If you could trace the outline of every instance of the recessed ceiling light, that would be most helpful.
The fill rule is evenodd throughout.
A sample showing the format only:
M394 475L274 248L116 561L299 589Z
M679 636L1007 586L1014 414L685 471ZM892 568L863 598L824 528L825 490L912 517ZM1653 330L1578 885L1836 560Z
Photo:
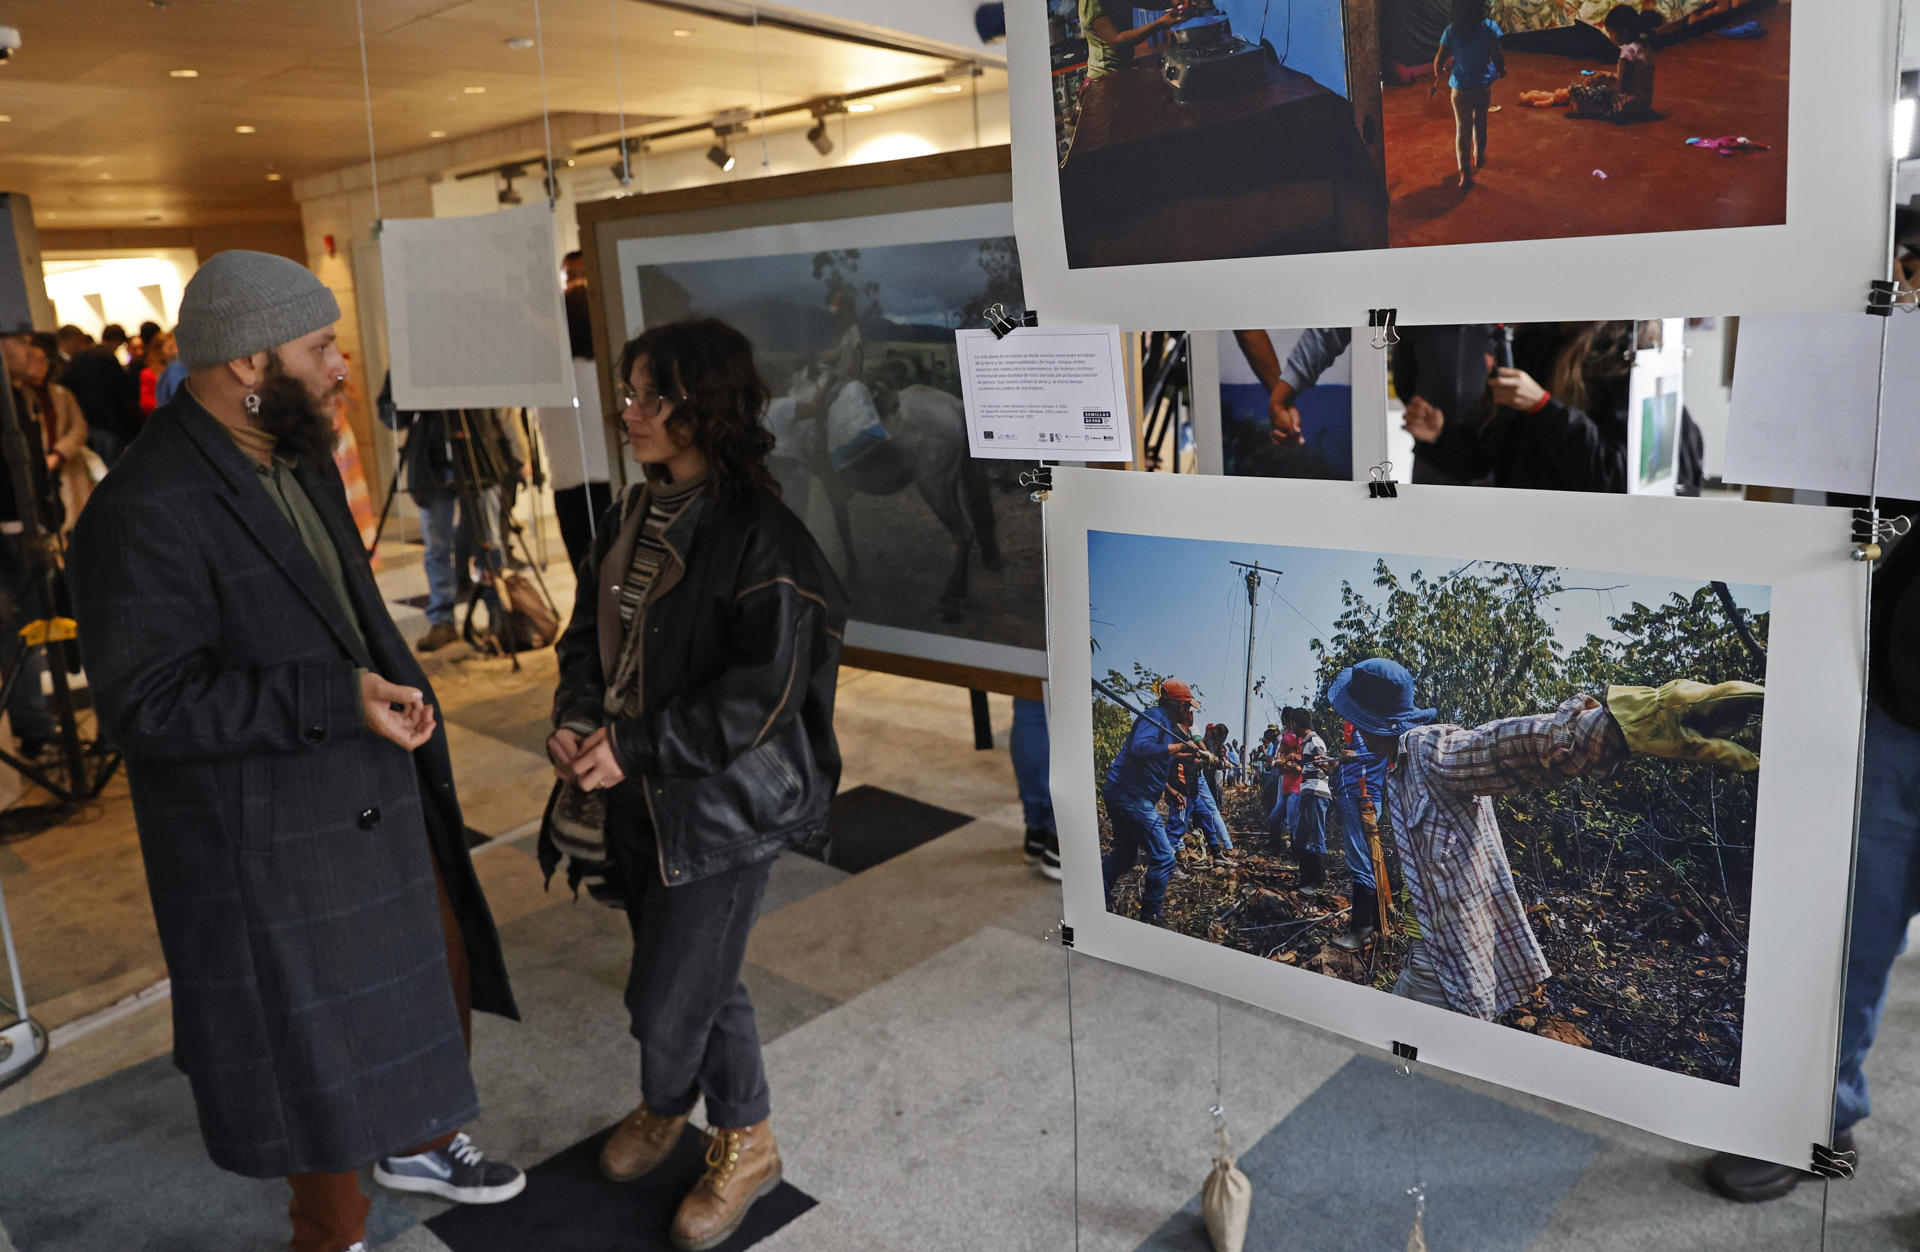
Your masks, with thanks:
M433 130L429 132L429 137L433 139L443 139L447 137L447 132L444 130Z
M872 102L856 102L848 105L848 111L851 113L868 113L874 111L876 107Z
M688 28L674 28L671 33L674 38L687 38L694 37L697 33L694 29Z
M0 124L9 123L13 120L10 115L0 114Z
M940 94L944 95L961 93L964 89L963 85L955 83L944 83L934 86L930 89L933 94Z
M484 86L476 86L467 86L462 89L464 94L472 95L485 94L488 89Z
M199 71L196 69L173 69L169 71L170 77L178 79L191 79L199 77Z
M96 176L98 180L109 180L113 177L111 173L103 172Z
M512 37L504 41L506 47L512 50L519 51L531 50L536 46L536 42L532 37Z
M576 166L576 159L568 159L565 163L568 168L572 168Z
M252 134L256 133L256 128L251 125L242 124L235 126L235 133L240 134Z
M265 175L266 180L275 182L282 181L282 175L278 173L269 173Z

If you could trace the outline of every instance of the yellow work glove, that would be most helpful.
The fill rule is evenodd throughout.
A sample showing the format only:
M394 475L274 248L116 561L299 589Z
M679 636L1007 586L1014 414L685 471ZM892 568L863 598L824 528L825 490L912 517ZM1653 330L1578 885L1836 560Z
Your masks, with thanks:
M1607 689L1606 706L1622 731L1630 754L1703 762L1751 772L1759 767L1760 757L1721 736L1742 727L1763 705L1764 688L1756 683L1732 682L1710 685L1686 679L1674 679L1657 688L1641 686L1612 686Z

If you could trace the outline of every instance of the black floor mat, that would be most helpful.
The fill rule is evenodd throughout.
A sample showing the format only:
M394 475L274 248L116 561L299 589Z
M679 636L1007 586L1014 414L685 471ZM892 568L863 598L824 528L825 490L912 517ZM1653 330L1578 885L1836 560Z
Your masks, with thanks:
M612 1127L528 1170L527 1188L519 1197L498 1205L457 1207L427 1222L426 1227L457 1252L669 1252L668 1232L679 1202L704 1171L705 1137L690 1126L666 1163L644 1178L623 1185L607 1181L598 1170L597 1157ZM715 1252L738 1252L755 1244L815 1207L816 1201L784 1181L753 1205L742 1227Z
M972 817L875 786L860 785L835 796L828 819L829 844L822 861L850 873L861 872L972 821Z

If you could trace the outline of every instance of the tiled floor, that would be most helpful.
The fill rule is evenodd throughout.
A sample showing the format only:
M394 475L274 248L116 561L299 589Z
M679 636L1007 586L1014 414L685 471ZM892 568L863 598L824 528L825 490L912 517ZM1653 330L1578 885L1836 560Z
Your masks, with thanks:
M1210 1108L1219 1097L1256 1186L1256 1233L1305 1252L1399 1252L1412 1211L1407 1187L1430 1185L1432 1252L1761 1248L1819 1248L1821 1190L1810 1186L1778 1204L1740 1209L1713 1198L1697 1181L1698 1153L1582 1114L1433 1073L1412 1085L1339 1040L1204 993L1066 952L1041 938L1059 915L1057 891L1020 860L1021 817L1004 748L1008 702L993 701L1001 751L975 752L966 693L870 673L845 673L838 715L850 786L885 787L966 816L962 826L854 876L797 856L778 864L745 973L756 1000L789 1178L820 1204L761 1244L768 1252L1068 1249L1082 1250L1199 1247L1190 1206L1213 1152ZM622 1115L635 1100L637 1060L620 1001L628 942L620 915L541 884L525 830L547 792L538 734L552 662L529 657L520 674L456 648L434 658L434 681L452 727L469 823L500 840L475 856L497 915L525 1021L477 1021L474 1065L485 1108L474 1134L493 1151L528 1165L555 1155ZM198 1151L183 1082L167 1067L168 1007L162 1001L74 1040L0 1098L0 1225L37 1233L19 1252L110 1249L132 1228L145 1249L208 1247L198 1212L221 1212L233 1246L274 1248L283 1216L276 1191L218 1174ZM160 973L122 790L84 823L5 848L0 868L43 1010L75 1016L137 990ZM1920 1247L1920 1001L1906 965L1873 1062L1878 1112L1862 1129L1863 1177L1833 1190L1828 1250ZM394 1252L446 1252L424 1225L438 1205L382 1195L375 1240ZM1496 1206L1478 1180L1441 1168L1453 1143L1486 1174L1510 1158ZM386 575L397 599L419 573L399 564ZM131 1175L174 1181L165 1196L126 1184Z

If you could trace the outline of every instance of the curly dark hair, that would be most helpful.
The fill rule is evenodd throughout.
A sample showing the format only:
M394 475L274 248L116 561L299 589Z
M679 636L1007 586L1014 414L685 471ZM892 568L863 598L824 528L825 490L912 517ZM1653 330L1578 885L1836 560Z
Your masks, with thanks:
M1488 17L1487 0L1452 0L1450 7L1450 24L1457 27L1472 26L1483 21Z
M689 438L707 460L710 490L719 498L736 499L762 494L778 496L781 488L766 465L775 441L764 420L770 393L757 368L751 342L734 327L714 318L693 318L650 328L624 346L617 364L616 382L624 388L642 357L652 385L675 404L666 424L677 438Z

